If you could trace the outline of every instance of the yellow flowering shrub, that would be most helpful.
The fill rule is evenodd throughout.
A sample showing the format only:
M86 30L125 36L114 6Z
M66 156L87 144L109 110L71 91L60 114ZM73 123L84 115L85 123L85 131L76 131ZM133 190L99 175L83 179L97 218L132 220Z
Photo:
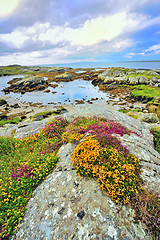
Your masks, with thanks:
M74 132L64 132L62 135L62 139L63 143L68 143L66 142L70 143L77 142L81 139L83 139L84 135L85 134L81 134Z
M87 137L84 141L78 144L73 153L72 158L73 165L77 168L77 173L81 176L83 175L89 177L98 175L96 173L96 168L98 172L98 168L95 167L99 164L100 158L99 160L101 148L99 142L91 137Z
M99 167L98 177L98 181L101 189L104 190L109 197L116 202L122 202L125 204L129 202L130 198L133 194L138 193L139 179L138 181L137 171L139 168L139 159L134 156L130 154L128 156L124 156L124 154L113 148L108 148L110 149L104 149L102 152L102 159L103 165Z
M90 136L82 142L78 144L73 153L72 158L73 165L77 168L77 173L81 176L94 177L98 178L98 182L102 190L104 190L109 197L116 202L122 202L125 204L129 202L131 196L138 192L139 180L137 173L139 166L140 161L134 156L129 153L126 157L123 152L120 152L116 149L112 147L106 148L102 148L97 140Z

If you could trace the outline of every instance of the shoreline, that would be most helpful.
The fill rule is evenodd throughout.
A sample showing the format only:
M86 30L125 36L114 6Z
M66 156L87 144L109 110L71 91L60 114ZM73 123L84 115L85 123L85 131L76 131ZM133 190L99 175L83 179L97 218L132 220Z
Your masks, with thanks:
M13 71L28 71L32 71L32 73L22 78L15 78L9 81L10 87L5 88L6 93L25 93L30 92L34 95L35 91L42 91L40 92L36 92L35 97L39 95L42 100L45 93L48 101L52 99L53 102L46 104L38 103L39 98L36 98L37 103L27 102L22 99L16 99L9 95L0 96L0 136L10 135L18 128L23 128L24 125L33 125L37 126L36 129L41 125L51 119L60 114L71 113L80 111L86 115L88 109L88 114L97 113L93 110L96 108L98 112L109 109L123 112L136 119L143 118L142 121L152 123L159 123L160 115L160 70L155 70L149 71L124 68L108 68L99 70L94 68L83 69L83 68L76 69L59 67L48 68L34 67L30 68L20 67L15 65L11 67ZM99 92L103 92L103 94L99 95L91 90L89 95L90 86L82 82L82 83L78 85L71 84L78 79L84 80L91 83ZM64 95L66 100L62 100L58 103L54 102L54 98L50 98L49 91L53 97L53 93L57 93L57 95ZM65 82L70 82L68 87L61 90L64 86ZM84 94L80 95L76 95L77 91ZM68 93L72 92L73 100ZM86 88L85 92L81 91L82 88ZM77 85L78 87L75 91L74 90ZM52 83L56 81L56 85Z
M11 109L10 113L11 115L18 114L22 114L22 112L24 116L24 111L26 112L25 114L27 117L19 123L17 124L7 124L2 127L0 127L0 136L11 136L21 138L26 137L33 134L38 133L38 131L46 125L46 124L57 116L63 116L63 117L71 119L78 116L100 116L104 117L102 116L108 113L107 112L113 111L114 112L115 120L116 122L116 115L123 114L118 111L118 110L121 106L122 109L122 106L114 105L115 103L116 102L111 102L107 103L102 100L98 100L93 102L93 104L86 103L82 104L65 104L58 107L60 107L65 109L66 111L48 116L46 118L42 119L36 118L38 119L32 119L31 117L35 115L36 113L40 113L44 111L50 111L57 110L57 107L50 105L32 104L25 103L18 101L20 108L9 108ZM160 124L158 123L153 123L151 124L147 123L143 123L150 127L160 126ZM13 98L7 97L6 96L6 100L8 100L14 104ZM140 103L139 102L139 107L145 106L144 104ZM133 118L129 117L131 121L135 120ZM123 105L124 108L126 106L124 105ZM16 101L15 99L15 103L17 103ZM136 118L135 121L137 121ZM127 121L126 124L128 124Z

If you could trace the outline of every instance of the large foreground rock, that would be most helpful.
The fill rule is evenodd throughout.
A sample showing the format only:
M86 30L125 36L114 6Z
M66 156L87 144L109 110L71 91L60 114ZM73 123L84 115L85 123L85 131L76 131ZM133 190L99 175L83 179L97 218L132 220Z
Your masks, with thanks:
M38 240L42 239L45 240L66 240L73 239L78 240L91 239L95 240L100 239L113 240L148 240L153 239L145 232L144 228L140 222L134 224L134 212L132 209L125 206L122 207L117 205L105 194L100 190L96 180L92 179L81 178L77 176L71 162L71 156L75 146L71 144L67 144L66 146L62 146L59 152L60 160L54 172L35 190L31 199L28 204L26 213L22 222L19 226L17 234L11 239L18 240L18 239L25 240L29 240L33 239Z
M146 184L146 188L154 190L160 195L160 154L154 149L153 136L150 131L151 127L158 126L155 124L149 124L130 117L127 115L117 111L110 108L105 108L105 104L101 105L97 103L93 105L88 106L80 107L80 105L78 110L71 113L66 113L65 116L70 121L77 116L96 116L105 117L106 119L115 121L120 123L137 134L125 135L123 137L117 136L124 146L125 145L129 150L129 151L141 160L141 176ZM141 136L137 136L138 133Z
M152 238L145 230L141 222L135 223L134 218L134 210L126 206L120 206L115 204L104 192L100 190L96 180L92 179L82 178L76 175L76 171L72 165L71 158L75 145L68 144L61 147L59 151L60 160L56 168L38 188L34 192L31 199L28 204L26 213L22 222L19 226L16 235L11 239L16 240L41 240L67 240L71 239L80 240L86 239L87 240L93 239L94 240L100 239L113 240L151 240ZM64 114L69 121L78 116L101 116L105 117L109 120L113 120L119 122L133 131L137 132L140 136L134 133L121 137L117 135L118 139L128 148L131 153L138 157L141 161L141 176L146 184L146 188L155 190L160 194L160 155L154 150L153 141L153 137L150 131L151 125L146 123L141 122L126 115L109 108L104 105L99 103L94 103L96 104L79 106L71 112ZM20 127L15 134L20 137ZM21 131L25 131L25 127Z

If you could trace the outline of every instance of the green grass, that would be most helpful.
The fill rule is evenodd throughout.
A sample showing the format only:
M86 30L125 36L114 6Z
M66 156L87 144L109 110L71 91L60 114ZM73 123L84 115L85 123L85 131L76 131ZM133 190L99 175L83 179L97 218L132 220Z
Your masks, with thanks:
M32 119L33 120L39 116L41 116L41 120L48 117L49 116L59 114L64 111L66 111L66 109L62 107L58 109L53 111L48 111L36 113L36 114L30 117L30 119Z
M132 77L137 77L141 76L145 77L149 79L152 79L154 77L158 79L160 79L160 76L156 75L152 75L148 72L146 71L143 73L132 73L127 76Z
M87 147L88 154L86 158L89 164L92 164L92 155L99 145L100 147L99 159L96 151L94 155L95 157L93 172L91 173L86 169L93 169L83 162L84 169L76 167L80 175L86 174L90 177L95 174L101 184L101 188L106 191L105 185L102 184L101 179L102 177L114 191L106 192L116 203L121 202L122 205L128 202L135 209L137 220L142 219L155 238L158 239L160 229L156 227L158 223L160 204L156 194L151 192L146 191L140 186L139 169L139 160L128 153L128 151L115 136L111 136L111 133L119 134L123 136L123 134L129 134L132 132L119 124L112 121L108 122L105 118L88 118L82 117L76 118L69 123L61 117L57 117L51 122L46 125L45 128L41 129L38 134L34 134L24 139L16 139L12 137L0 137L0 166L1 170L0 175L0 230L0 239L10 239L17 229L17 226L23 218L27 203L31 196L33 191L54 169L58 160L57 151L62 144L69 142L77 143L78 155L74 154L74 160L75 164L81 156L81 150L83 153L83 146ZM115 174L113 169L117 169L120 179L123 174L123 164L125 164L125 169L131 174L132 178L128 183L128 178L123 177L120 182ZM90 131L90 139L79 142ZM124 191L124 199L119 189L123 187ZM113 176L113 180L112 177L107 178L108 170ZM143 204L147 205L147 210ZM105 170L102 175L102 169Z
M31 120L33 120L39 116L43 117L42 118L41 120L44 118L48 117L48 116L56 114L53 112L55 111L47 111L43 112L37 113L29 118L33 119Z
M17 226L21 221L24 215L26 209L26 205L31 196L34 189L45 179L48 174L52 172L55 166L58 161L57 150L59 148L61 140L61 136L65 126L66 126L67 122L61 118L57 118L43 129L37 134L31 135L30 137L23 139L17 139L10 137L0 137L0 170L1 168L0 177L0 239L10 239L11 235L14 233L17 228Z
M127 114L125 113L132 112L141 112L143 110L139 109L134 109L132 110L119 110L117 111Z
M135 97L141 97L143 99L154 99L154 97L160 97L160 89L158 87L154 87L142 85L136 85L138 86L133 86L132 89L133 89L131 95Z
M160 153L160 128L156 127L158 128L152 128L151 131L153 133L154 137L154 143L156 151Z
M0 120L0 127L4 126L6 124L17 124L22 121L21 120L21 119L17 117L14 118L10 120Z
M31 71L30 72L29 67L25 66L15 65L12 65L8 66L0 67L0 76L7 76L12 75L27 74L31 74L36 73L35 71ZM38 71L38 73L40 72L42 71Z

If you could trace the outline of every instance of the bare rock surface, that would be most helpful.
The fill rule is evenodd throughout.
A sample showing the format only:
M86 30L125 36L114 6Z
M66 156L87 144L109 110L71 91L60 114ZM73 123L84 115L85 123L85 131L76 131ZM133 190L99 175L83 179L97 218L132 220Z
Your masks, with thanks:
M17 239L26 240L34 239L53 240L67 240L72 239L79 240L88 239L125 240L133 239L138 240L144 239L147 240L152 239L146 232L140 222L134 224L134 210L128 207L116 205L109 197L100 190L96 180L92 179L81 178L76 175L76 171L70 167L72 152L75 146L71 144L67 144L66 146L62 146L60 150L59 149L60 160L55 171L47 177L47 179L35 190L31 199L28 204L26 213L22 222L18 227L18 231L15 236L13 236L12 240L19 240Z

